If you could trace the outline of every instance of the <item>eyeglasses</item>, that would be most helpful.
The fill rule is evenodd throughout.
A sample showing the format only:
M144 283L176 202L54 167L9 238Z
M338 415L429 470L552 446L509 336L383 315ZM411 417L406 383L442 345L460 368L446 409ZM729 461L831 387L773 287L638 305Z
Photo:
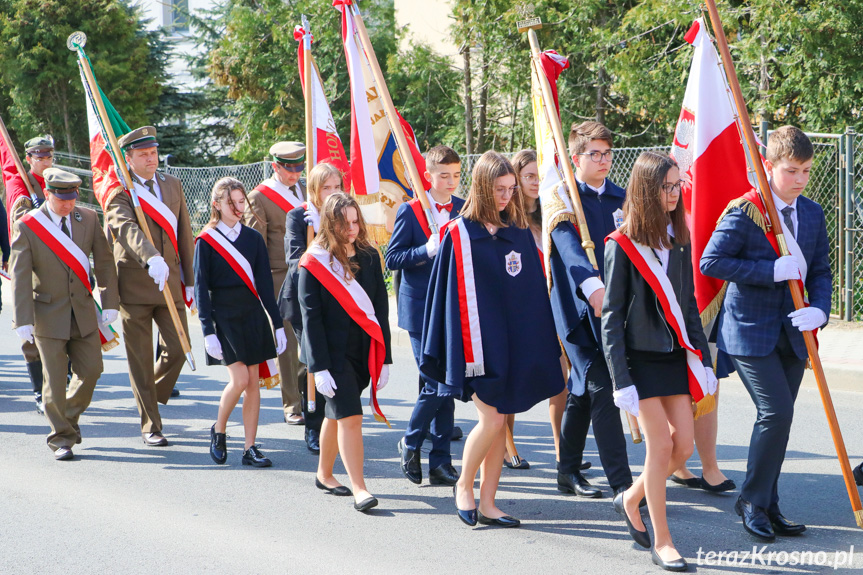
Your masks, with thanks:
M674 193L681 194L682 186L684 182L683 180L679 180L678 182L673 184L667 183L662 184L661 188L663 192L667 195L673 195Z
M610 149L604 152L594 151L582 153L577 155L584 156L589 156L592 162L599 163L604 159L606 159L610 162L613 158L613 150Z
M518 186L514 186L510 187L496 187L493 192L497 195L503 196L508 194L512 195L516 194L518 190Z
M539 180L539 176L535 174L527 174L522 176L521 175L521 179L528 183L533 183L538 181Z

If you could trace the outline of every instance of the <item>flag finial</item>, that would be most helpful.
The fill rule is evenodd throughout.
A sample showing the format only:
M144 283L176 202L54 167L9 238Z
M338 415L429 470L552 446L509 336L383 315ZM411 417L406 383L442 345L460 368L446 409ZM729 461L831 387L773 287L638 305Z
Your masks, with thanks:
M87 37L85 33L81 31L76 31L69 35L67 39L66 45L69 50L74 52L79 48L83 48L86 44Z
M540 18L534 15L535 5L526 3L518 6L517 10L521 19L516 22L518 32L521 33L531 29L542 29L542 23Z

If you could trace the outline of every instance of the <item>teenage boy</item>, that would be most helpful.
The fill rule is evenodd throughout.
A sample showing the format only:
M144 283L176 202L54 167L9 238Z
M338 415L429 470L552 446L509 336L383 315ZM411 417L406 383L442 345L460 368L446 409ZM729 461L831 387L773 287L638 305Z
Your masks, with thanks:
M799 535L807 527L787 520L778 507L778 481L787 446L795 402L806 364L807 353L802 332L825 326L831 308L832 282L825 217L821 206L802 195L809 178L814 152L811 142L801 129L784 125L769 136L765 163L779 222L769 222L760 196L752 191L729 204L702 256L700 267L703 274L727 281L727 289L718 321L718 348L728 354L756 406L757 415L751 438L746 475L735 510L743 519L744 530L763 542L775 541L775 535ZM795 311L788 282L800 280L808 297L809 306ZM780 226L791 255L780 257L775 237L768 227Z
M613 161L612 135L609 129L598 122L588 121L572 127L569 137L569 150L574 163L578 190L590 237L596 245L594 251L598 269L594 269L581 245L581 239L574 225L574 219L553 218L560 222L550 231L552 247L549 261L552 279L551 298L558 335L572 367L567 383L569 391L562 424L557 482L559 491L594 498L602 497L602 492L590 484L581 473L585 443L591 420L603 470L615 495L632 484L620 414L613 401L613 386L602 350L600 326L600 318L604 293L604 238L622 223L625 191L607 178ZM553 211L554 195L543 198L543 214Z
M401 271L402 276L398 296L398 326L408 331L417 366L420 364L424 309L433 261L440 244L440 235L432 232L420 202L416 198L400 206L395 219L394 228L385 257L387 268ZM452 464L450 444L454 423L454 401L452 397L444 398L437 395L437 383L420 376L424 383L407 427L406 434L398 443L402 470L408 480L416 484L422 483L422 471L420 461L420 448L427 434L431 436L432 448L429 454L429 479L431 484L455 485L459 476ZM426 177L432 184L428 193L432 214L438 229L457 216L465 201L453 195L458 187L461 171L460 158L454 150L445 146L435 146L426 153Z

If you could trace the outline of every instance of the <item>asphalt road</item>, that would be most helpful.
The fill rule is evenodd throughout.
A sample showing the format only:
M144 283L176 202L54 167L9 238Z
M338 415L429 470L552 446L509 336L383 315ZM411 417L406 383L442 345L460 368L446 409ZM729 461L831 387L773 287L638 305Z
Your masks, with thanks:
M48 424L35 410L7 305L0 326L0 574L107 573L501 573L531 571L547 573L657 573L646 551L635 548L620 517L614 513L591 435L586 455L594 466L586 476L606 491L603 499L589 500L562 495L556 490L553 448L546 404L517 417L516 442L532 469L524 471L503 470L498 506L523 521L522 529L468 528L457 520L450 488L410 484L399 471L396 444L404 430L416 393L416 370L408 347L396 347L390 385L382 392L382 408L394 426L390 429L365 416L366 482L381 504L366 516L351 509L352 498L335 498L314 488L315 457L305 449L302 428L283 424L278 390L264 390L259 435L260 448L275 462L272 469L241 467L242 431L239 409L235 411L228 429L229 460L226 466L215 466L208 455L208 436L226 374L225 368L200 366L195 373L185 369L178 384L183 395L161 410L170 448L147 448L142 444L122 346L106 355L105 372L81 424L84 440L72 462L55 462L45 443ZM810 527L804 537L783 538L754 557L742 557L757 544L746 535L732 509L737 494L716 495L668 484L669 520L677 547L699 573L831 573L837 560L846 562L843 572L863 571L863 533L855 525L817 391L806 385L800 394L780 490L785 515ZM728 475L741 484L755 409L739 382L731 379L722 386L719 454ZM863 458L863 403L860 391L836 390L833 397L853 464ZM456 422L468 432L476 416L470 404L457 404ZM708 552L738 552L738 563L705 564ZM628 445L634 473L642 471L643 445ZM203 356L201 329L192 319L193 346L200 364ZM453 443L454 464L459 468L463 442ZM794 565L798 559L825 564ZM341 462L336 475L347 482Z

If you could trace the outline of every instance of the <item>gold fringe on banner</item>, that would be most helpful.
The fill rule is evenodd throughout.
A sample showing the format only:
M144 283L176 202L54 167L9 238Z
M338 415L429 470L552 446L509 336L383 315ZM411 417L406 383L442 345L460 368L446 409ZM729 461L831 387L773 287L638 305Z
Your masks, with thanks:
M281 374L277 373L267 378L259 378L259 387L261 388L272 389L276 387L281 383L280 379L280 375Z
M354 197L359 205L370 205L375 204L380 202L380 193L377 193L365 195L361 195L353 193L351 195Z
M119 345L119 336L114 332L115 337L111 340L104 343L101 347L102 351L105 352L109 351L113 349Z

